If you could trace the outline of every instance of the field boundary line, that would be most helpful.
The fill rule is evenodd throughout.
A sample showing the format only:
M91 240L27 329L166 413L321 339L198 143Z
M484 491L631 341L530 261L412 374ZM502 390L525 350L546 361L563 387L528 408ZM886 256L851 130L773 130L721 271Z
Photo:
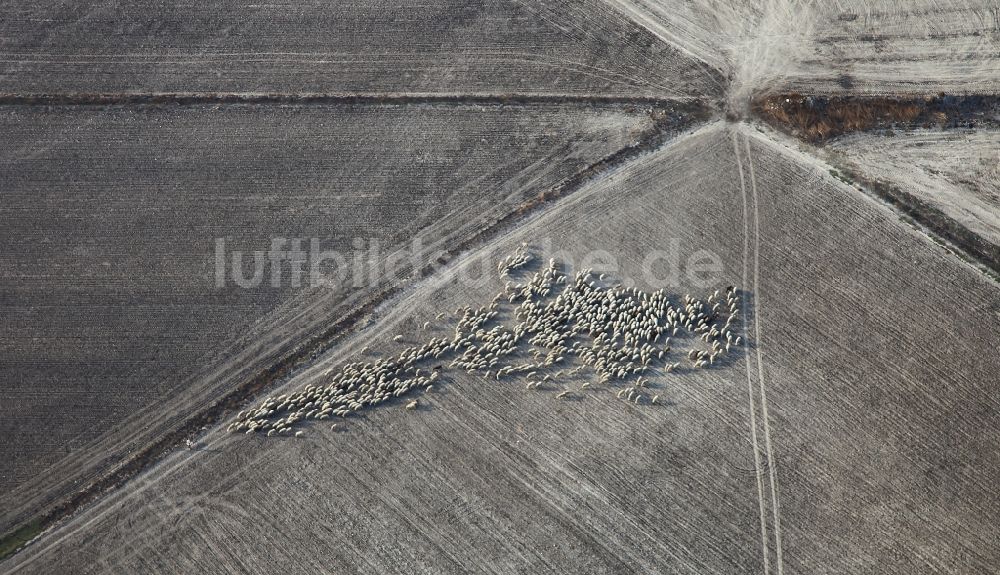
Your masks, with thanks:
M227 104L236 105L470 105L487 105L492 106L562 104L621 106L625 105L658 106L682 103L697 103L700 99L692 97L660 97L541 93L430 93L275 92L107 92L23 93L0 93L0 106L105 106L128 105L166 106L171 105L190 106Z

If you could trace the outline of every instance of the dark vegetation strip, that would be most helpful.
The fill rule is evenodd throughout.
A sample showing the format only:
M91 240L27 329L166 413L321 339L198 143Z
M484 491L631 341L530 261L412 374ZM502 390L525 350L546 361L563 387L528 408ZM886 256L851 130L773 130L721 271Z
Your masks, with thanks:
M0 559L11 555L26 543L30 541L44 530L44 520L34 520L25 524L19 528L4 536L0 541Z
M265 390L283 382L365 323L367 318L377 307L403 292L410 284L394 284L388 286L319 334L291 349L279 360L215 402L189 417L177 427L121 463L118 467L19 527L0 538L0 560L12 555L37 535L103 494L120 487L130 479L163 458L187 440L198 436L204 427L215 425L253 401ZM661 104L651 112L654 122L635 145L624 148L596 162L523 204L519 208L455 245L436 261L426 265L418 271L416 281L425 279L461 254L512 231L527 215L543 208L550 202L571 194L602 174L662 145L681 131L710 118L711 110L697 104ZM641 105L646 103L632 99L624 103Z
M980 264L988 269L988 275L996 281L1000 281L1000 247L972 231L927 202L893 185L867 177L855 169L841 166L839 171L832 171L832 175L852 186L861 185L940 238L959 250L956 255L967 261Z
M950 129L1000 128L1000 96L991 95L963 96L940 94L935 96L902 98L837 96L833 97L781 94L755 99L751 105L752 111L775 128L812 143L820 143L831 138L849 133L880 130L891 136L893 129L931 128ZM976 262L988 269L995 280L1000 276L1000 247L980 236L932 205L896 186L870 178L853 168L843 167L835 176L852 185L861 184L873 193L962 252L956 254L964 259Z
M1000 96L960 96L941 94L936 96L896 98L889 97L809 96L798 94L778 94L756 99L750 104L752 112L774 126L797 137L816 143L838 136L854 132L924 127L955 128L1000 127Z
M395 94L343 94L241 93L196 93L89 93L43 94L0 93L0 105L13 106L104 106L127 105L165 106L228 105L239 104L262 105L403 105L426 104L471 105L567 104L592 105L673 106L673 101L658 98L545 94L441 94L419 95Z

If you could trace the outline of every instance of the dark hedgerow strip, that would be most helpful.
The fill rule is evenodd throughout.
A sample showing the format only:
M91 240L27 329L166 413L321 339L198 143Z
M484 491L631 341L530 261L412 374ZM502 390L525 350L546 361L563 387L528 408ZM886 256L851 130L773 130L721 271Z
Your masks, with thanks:
M931 239L946 248L965 261L985 267L987 275L995 281L1000 282L1000 247L972 231L927 202L895 186L867 177L855 170L843 166L838 170L831 170L831 175L852 187L867 190L900 211L903 216L910 219L932 233Z
M1000 111L1000 96L959 96L942 94L926 97L866 97L844 96L810 96L799 94L775 94L756 99L751 104L752 111L767 122L784 131L811 142L818 142L849 133L882 129L926 127L955 128L1000 127L995 115Z
M43 531L45 525L43 520L34 520L24 525L0 539L0 560L14 553L25 544L33 539Z
M866 131L921 128L955 129L1000 128L1000 95L949 95L941 93L935 96L913 97L808 96L800 94L775 94L755 99L750 105L754 113L776 129L811 143L819 143L841 135ZM847 166L841 166L839 170L831 170L831 175L852 186L862 185L873 194L880 198L952 246L960 258L984 266L993 280L1000 278L1000 247L967 228L932 205L896 186L870 178Z

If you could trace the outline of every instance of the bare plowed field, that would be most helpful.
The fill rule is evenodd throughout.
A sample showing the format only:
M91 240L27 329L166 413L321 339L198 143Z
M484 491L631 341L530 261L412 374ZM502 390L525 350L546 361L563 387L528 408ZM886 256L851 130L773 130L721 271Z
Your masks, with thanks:
M734 283L743 293L745 346L719 366L652 375L649 384L662 403L634 405L616 397L614 384L583 387L587 371L526 390L522 380L496 380L446 367L432 392L418 392L339 420L341 429L329 430L329 421L305 425L303 437L268 437L210 430L195 451L181 451L57 529L6 564L11 572L257 571L314 572L616 572L707 573L770 572L989 573L1000 557L996 528L997 402L992 384L1000 366L994 352L1000 320L1000 293L988 279L900 221L894 213L831 177L824 165L744 128L714 123L598 180L526 223L508 238L469 254L438 277L380 308L377 321L334 348L285 386L288 391L325 382L331 369L372 347L375 358L453 331L455 307L485 305L503 286L494 263L524 241L576 270L598 249L609 254L606 280L650 290L662 287L676 299ZM684 256L678 276L645 256L670 246L719 258L717 269L698 272ZM471 284L466 266L476 265L485 258L491 279ZM412 397L420 407L403 409Z

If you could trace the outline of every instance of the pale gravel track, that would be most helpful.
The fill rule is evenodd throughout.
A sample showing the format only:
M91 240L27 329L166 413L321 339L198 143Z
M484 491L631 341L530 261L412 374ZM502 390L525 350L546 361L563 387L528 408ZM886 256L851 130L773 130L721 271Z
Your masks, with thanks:
M750 343L747 333L743 346L745 359L750 413L749 423L757 483L757 493L760 511L760 523L763 572L766 575L770 574L770 563L769 540L767 527L764 491L762 478L763 474L757 430L757 410L754 394L750 362ZM747 196L743 165L739 149L739 134L734 131L731 136L733 147L733 154L736 161L739 176L743 217L743 253L742 286L750 285L748 274L749 267L748 260L750 252L749 203ZM744 327L749 325L749 308L748 303L744 297L744 303L741 309Z
M773 516L774 541L776 557L777 571L779 575L783 574L783 566L781 536L780 507L778 495L777 466L771 440L771 429L763 365L762 348L764 339L761 334L760 273L760 233L759 200L749 136L744 136L744 141L752 191L754 228L754 256L753 291L755 304L753 317L755 349L756 353L761 410L767 456L771 495L771 504Z

